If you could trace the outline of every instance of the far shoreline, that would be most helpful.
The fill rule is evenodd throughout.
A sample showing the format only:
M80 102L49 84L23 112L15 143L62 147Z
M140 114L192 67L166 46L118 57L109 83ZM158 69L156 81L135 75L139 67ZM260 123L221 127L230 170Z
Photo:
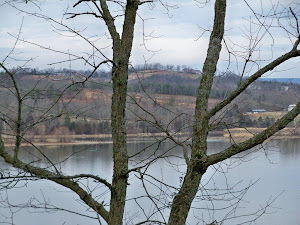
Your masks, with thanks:
M95 134L87 135L84 134L80 135L66 135L62 136L52 135L37 135L33 137L26 137L25 139L27 142L24 141L20 146L60 146L83 145L113 144L112 139L110 134ZM266 128L247 128L246 130L242 128L234 128L229 131L222 131L215 133L208 137L209 142L215 141L219 141L230 142L232 139L236 142L241 142L253 137L253 135L260 132ZM163 133L141 133L137 134L127 134L127 143L146 142L155 142L159 138L164 138L167 136ZM299 132L291 132L294 130L289 128L284 129L268 139L269 140L273 139L275 140L292 139L296 139L300 138ZM12 139L7 138L7 137L3 137L4 141L4 146L9 147L16 146ZM190 135L186 133L177 133L173 135L179 140L186 140Z

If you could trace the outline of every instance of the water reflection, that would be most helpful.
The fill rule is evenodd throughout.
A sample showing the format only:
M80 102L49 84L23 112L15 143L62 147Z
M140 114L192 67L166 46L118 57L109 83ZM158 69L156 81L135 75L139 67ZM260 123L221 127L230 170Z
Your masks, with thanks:
M250 183L260 179L244 196L245 202L241 203L240 213L247 213L255 211L260 204L264 204L270 197L285 191L276 201L275 205L283 209L274 214L261 217L260 224L297 224L300 220L300 215L294 210L300 207L300 166L299 162L300 154L300 139L292 139L288 140L273 140L264 145L260 152L258 148L250 150L232 159L227 160L219 165L210 168L203 178L202 187L197 201L194 202L189 218L191 224L199 223L199 218L192 216L198 214L197 208L206 207L211 203L204 200L208 190L217 186L221 189L238 184L234 188L240 188L241 180L244 188ZM112 176L112 144L101 144L99 145L42 147L38 150L30 147L23 148L21 154L22 159L27 162L34 162L36 166L46 167L50 166L48 159L52 162L66 174L70 175L82 173L92 173L110 181ZM172 186L179 187L185 168L182 149L169 142L163 142L159 144L142 142L127 144L130 151L130 168L140 166L156 157L163 157L155 161L148 169L150 175ZM13 202L21 199L25 201L33 196L41 198L41 191L46 192L50 199L58 205L80 211L85 211L81 205L74 206L76 196L57 185L46 181L42 181L28 184L27 188L8 192ZM57 217L47 216L48 214L35 215L36 220L24 210L14 218L21 223L26 218L27 223L33 225L40 225L40 221L46 217L48 222L42 224L49 225L62 223L69 224L86 224L86 218L71 217L64 212ZM146 195L141 185L143 185L137 174L132 174L129 178L128 198ZM172 191L162 187L158 188L150 183L145 184L153 195L159 195L167 201L172 201ZM141 212L134 214L139 210L135 201L129 201L126 206L126 217L131 218L131 222L140 221ZM227 142L208 142L209 154L215 153L229 146ZM91 188L95 188L95 194L100 195L105 202L109 203L109 195L104 187L94 184L89 184ZM153 208L153 204L149 200L140 199L144 207ZM214 219L221 219L226 212L220 211L214 213ZM229 220L226 224L236 224L239 220ZM222 203L216 202L214 206L223 207ZM90 224L98 224L98 222L88 220ZM0 169L3 169L5 165L1 162ZM168 215L168 208L163 212ZM154 181L150 177L148 181Z
M291 139L287 141L277 141L277 144L281 147L279 147L281 150L281 158L284 160L290 159L295 160L300 158L300 143L299 139Z

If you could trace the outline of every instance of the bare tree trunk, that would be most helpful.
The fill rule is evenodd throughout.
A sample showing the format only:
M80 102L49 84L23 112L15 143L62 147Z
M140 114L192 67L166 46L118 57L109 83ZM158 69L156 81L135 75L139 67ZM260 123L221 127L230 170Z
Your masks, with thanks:
M112 128L113 146L113 150L114 170L112 186L111 201L110 209L109 224L122 224L122 221L125 203L126 196L127 182L128 160L126 141L125 118L126 92L127 94L127 68L117 68L113 80L113 91L111 111L111 117L112 121L111 124Z
M214 26L210 38L209 47L203 69L203 73L196 101L195 118L193 129L192 150L191 159L188 165L187 173L185 176L181 189L175 197L173 202L169 219L169 224L185 224L192 202L197 192L202 176L206 171L205 161L207 157L207 139L209 128L209 116L207 112L208 100L212 85L221 48L221 44L224 33L224 25L226 10L226 0L216 0L215 5L215 11Z
M113 85L113 90L111 112L111 120L113 143L113 157L114 165L113 172L114 170L112 185L111 200L108 225L118 225L122 224L123 217L126 197L128 174L128 158L126 137L125 118L126 97L127 93L128 69L129 59L132 47L134 28L136 16L136 12L140 1L128 0L125 11L125 19L124 21L122 37L120 41L114 41L114 55L112 75Z

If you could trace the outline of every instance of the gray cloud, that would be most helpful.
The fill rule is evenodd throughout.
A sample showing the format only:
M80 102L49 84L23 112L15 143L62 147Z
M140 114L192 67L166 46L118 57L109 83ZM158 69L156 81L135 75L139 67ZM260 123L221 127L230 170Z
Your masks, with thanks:
M131 60L133 64L140 64L151 58L151 62L159 62L163 64L186 64L201 69L206 53L209 33L204 34L200 39L201 29L210 29L213 22L213 6L212 1L203 8L198 7L194 1L190 0L178 1L169 1L178 7L167 12L166 9L157 3L153 10L144 5L139 12L139 16L144 19L144 28L141 19L137 17L134 45ZM22 13L6 4L0 7L0 59L1 61L13 46L15 41L8 33L16 35L24 18L21 37L31 42L61 51L73 53L77 55L86 55L93 52L93 47L78 37L71 37L68 32L62 31L63 27L49 21ZM249 39L244 35L250 28L248 20L255 19L250 9L241 1L230 0L228 4L226 31L226 42L242 56L242 51L249 46ZM95 18L88 16L80 16L82 17L64 21L70 27L82 31L83 35L93 41L98 48L103 48L102 51L107 57L111 57L110 39L104 23ZM261 60L271 60L292 48L291 44L282 29L272 28L272 37L267 33L259 44L260 50L253 54ZM14 57L36 58L29 64L34 67L44 68L50 66L47 64L67 59L68 55L57 54L26 43L19 42L16 47ZM72 5L76 1L63 1L53 0L43 2L40 9L29 4L16 5L22 10L44 14L60 22L68 6L70 11L74 11ZM278 68L278 72L271 76L284 77L300 77L299 70L300 68L296 60L291 60ZM224 46L218 67L221 72L228 66L228 55ZM230 69L238 74L243 64L243 59L239 57L238 61L232 60ZM261 8L260 1L254 0L250 2L254 9L260 12ZM72 67L78 69L89 69L85 64L76 62ZM267 11L270 6L270 1L264 1L263 10ZM118 29L121 30L122 20L117 20ZM12 66L19 64L10 59L8 63ZM74 9L78 11L89 9L83 4L82 8ZM57 28L65 37L53 31ZM55 67L68 67L67 63ZM153 38L143 37L143 32ZM257 28L252 24L253 33ZM266 61L261 61L261 65L265 65ZM281 1L282 4L288 1ZM262 36L264 30L260 32Z

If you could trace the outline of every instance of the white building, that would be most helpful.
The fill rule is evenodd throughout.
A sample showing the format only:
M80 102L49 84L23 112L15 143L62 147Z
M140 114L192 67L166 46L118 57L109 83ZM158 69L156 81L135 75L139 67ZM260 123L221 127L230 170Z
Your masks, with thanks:
M288 111L290 111L296 107L296 104L290 104L288 107Z
M267 111L264 109L254 109L250 111L255 114L258 113L262 113Z

